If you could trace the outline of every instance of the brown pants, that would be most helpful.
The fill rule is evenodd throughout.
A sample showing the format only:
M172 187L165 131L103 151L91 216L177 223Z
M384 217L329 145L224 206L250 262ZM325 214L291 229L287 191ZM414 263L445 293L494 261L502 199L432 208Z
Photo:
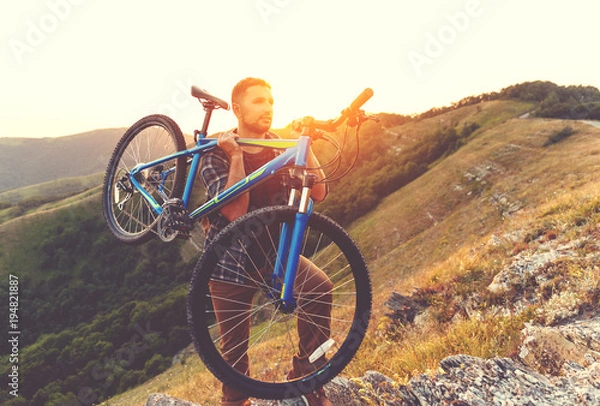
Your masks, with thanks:
M294 291L296 297L300 298L297 304L303 317L297 317L297 326L299 337L299 352L293 356L293 368L289 376L300 376L313 371L327 361L324 357L311 364L307 358L321 345L329 339L331 326L330 318L333 286L326 274L320 269L305 258L301 256L296 279ZM209 283L213 304L222 337L221 350L226 361L242 374L249 374L249 361L246 354L250 330L250 319L249 315L253 298L259 288L248 285L238 285L220 281L214 280ZM246 400L247 396L223 384L223 401ZM233 310L237 315L232 318Z

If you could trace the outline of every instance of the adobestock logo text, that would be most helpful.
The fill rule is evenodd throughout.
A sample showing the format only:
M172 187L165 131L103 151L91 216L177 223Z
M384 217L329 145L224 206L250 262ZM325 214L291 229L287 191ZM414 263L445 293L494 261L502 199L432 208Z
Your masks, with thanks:
M434 61L443 56L447 49L453 45L458 40L460 36L465 34L470 27L473 20L480 17L484 14L484 1L480 0L467 0L464 4L463 9L455 12L445 14L443 23L436 30L425 32L425 41L420 49L412 49L408 51L407 56L415 72L418 76L423 75L425 67L433 65Z
M283 10L289 7L294 0L257 0L254 4L256 10L260 16L264 24L270 24L272 16L281 14Z
M48 0L45 2L46 8L36 19L26 21L24 31L20 39L12 38L7 42L12 51L15 59L20 64L22 64L26 55L31 54L42 45L45 43L49 36L56 32L60 25L66 21L71 15L74 7L82 4L86 0Z

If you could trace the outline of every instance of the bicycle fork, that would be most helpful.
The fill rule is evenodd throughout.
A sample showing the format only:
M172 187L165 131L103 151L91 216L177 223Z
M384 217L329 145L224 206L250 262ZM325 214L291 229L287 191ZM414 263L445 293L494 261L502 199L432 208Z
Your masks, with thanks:
M298 210L292 223L284 223L281 232L273 276L274 286L276 290L281 292L279 299L280 310L286 313L292 313L296 308L296 303L294 295L294 284L300 260L301 251L303 244L303 240L307 226L308 221L313 209L313 203L310 197L311 190L315 180L315 176L310 174L305 176L302 188ZM293 189L290 198L290 205L293 205L295 201L297 190ZM279 285L283 279L283 285Z

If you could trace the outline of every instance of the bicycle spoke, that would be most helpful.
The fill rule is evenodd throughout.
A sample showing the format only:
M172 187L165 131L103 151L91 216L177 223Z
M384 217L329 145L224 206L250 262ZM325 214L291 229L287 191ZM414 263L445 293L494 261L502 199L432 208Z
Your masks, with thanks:
M227 334L232 330L251 319L254 315L261 311L261 310L268 305L263 306L250 311L248 315L244 319L239 322L228 331L223 332L220 336L213 340L214 343L218 342ZM224 324L228 321L238 318L240 312L238 311L235 316L231 317L232 318L222 320L214 326ZM222 300L226 300L218 297L216 299ZM245 305L243 302L239 304ZM213 296L212 299L215 299Z

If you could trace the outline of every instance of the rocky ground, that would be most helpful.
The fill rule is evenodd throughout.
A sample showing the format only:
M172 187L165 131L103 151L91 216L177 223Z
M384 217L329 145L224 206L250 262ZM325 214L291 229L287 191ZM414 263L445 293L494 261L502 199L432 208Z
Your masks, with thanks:
M554 328L529 326L523 332L524 339L518 359L496 358L486 360L465 355L456 355L442 360L434 376L422 375L411 379L407 386L395 384L392 380L377 372L369 372L360 379L337 378L327 388L334 405L501 405L600 405L600 314L593 318ZM547 375L537 371L551 358L557 376Z
M437 372L432 376L424 374L411 379L407 385L399 385L391 379L376 371L370 371L360 378L337 377L325 387L327 395L335 406L383 405L387 406L400 405L482 405L600 405L600 312L595 316L554 327L527 326L523 331L523 342L517 359L503 358L482 359L465 355L451 356L441 361ZM196 406L192 403L156 394L150 396L145 406ZM275 401L253 400L255 406L293 406L304 404L297 400Z

